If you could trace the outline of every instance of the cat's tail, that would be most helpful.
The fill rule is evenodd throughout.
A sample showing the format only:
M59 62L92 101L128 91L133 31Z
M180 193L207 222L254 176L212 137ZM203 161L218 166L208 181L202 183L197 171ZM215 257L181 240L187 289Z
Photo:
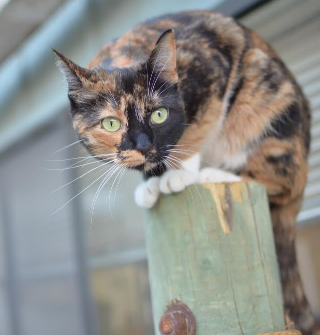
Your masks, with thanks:
M283 290L284 306L286 314L294 324L294 328L299 329L302 333L302 335L320 335L320 327L312 313L308 302L305 296L298 268L295 246L296 228L296 217L300 208L301 198L297 198L297 199L284 206L279 206L271 209L276 248L280 270L280 274Z

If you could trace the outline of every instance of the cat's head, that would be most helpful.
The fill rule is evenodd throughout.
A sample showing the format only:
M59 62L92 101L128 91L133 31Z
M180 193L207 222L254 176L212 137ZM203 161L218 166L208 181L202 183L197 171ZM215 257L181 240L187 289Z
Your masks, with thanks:
M178 89L178 78L176 66L176 48L173 30L168 30L162 34L152 51L147 61L130 67L122 68L102 68L86 69L77 65L56 51L60 68L67 78L68 86L68 95L71 106L71 113L75 130L90 154L101 159L112 156L118 164L128 167L146 171L156 166L167 156L170 146L176 144L182 134L185 127L185 115L182 98Z

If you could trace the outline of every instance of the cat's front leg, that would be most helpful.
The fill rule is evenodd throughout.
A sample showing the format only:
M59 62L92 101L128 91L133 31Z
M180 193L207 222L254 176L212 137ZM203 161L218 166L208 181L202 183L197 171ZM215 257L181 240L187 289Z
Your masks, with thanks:
M219 169L208 167L203 169L202 169L199 174L199 182L202 183L208 183L213 182L211 183L228 182L236 182L241 181L241 178L238 176L229 172L224 171Z
M152 208L155 204L157 201L160 194L159 184L160 180L160 177L150 177L149 179L141 183L135 190L135 201L138 206L142 208Z
M186 187L193 184L198 182L200 162L200 154L195 154L195 155L181 163L182 169L173 170L169 170L164 173L160 178L160 182L159 187L161 192L165 194L169 194L183 191Z

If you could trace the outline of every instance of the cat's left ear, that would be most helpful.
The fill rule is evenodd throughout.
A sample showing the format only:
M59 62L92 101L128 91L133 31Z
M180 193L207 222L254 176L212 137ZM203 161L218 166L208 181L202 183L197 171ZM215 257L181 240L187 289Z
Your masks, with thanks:
M173 29L169 29L162 34L159 38L154 49L153 50L149 58L148 63L152 71L159 73L164 80L167 80L173 83L178 83L178 76L176 66L176 47L174 33Z

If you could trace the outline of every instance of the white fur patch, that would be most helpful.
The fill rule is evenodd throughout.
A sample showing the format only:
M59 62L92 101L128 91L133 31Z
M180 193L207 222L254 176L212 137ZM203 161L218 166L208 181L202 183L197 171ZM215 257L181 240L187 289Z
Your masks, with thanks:
M220 140L212 141L210 149L204 149L204 161L209 162L209 166L217 168L229 169L232 170L237 169L242 167L246 164L248 157L248 152L243 150L235 152L233 152L225 139L221 138Z
M142 208L150 208L154 206L158 199L160 192L159 186L160 178L158 177L152 177L147 180L147 181L140 184L135 190L135 201L138 206Z
M241 181L240 177L225 171L219 169L211 168L205 168L200 171L199 178L199 182L202 183L206 183L211 182L215 183L224 182L234 182Z
M198 174L193 173L189 171L183 170L169 170L164 173L160 178L160 191L165 194L171 194L171 193L183 191L186 187L197 182L198 180Z
M192 156L192 157L185 160L184 161L182 165L183 169L187 171L193 172L194 173L198 173L200 168L200 155L199 153Z

